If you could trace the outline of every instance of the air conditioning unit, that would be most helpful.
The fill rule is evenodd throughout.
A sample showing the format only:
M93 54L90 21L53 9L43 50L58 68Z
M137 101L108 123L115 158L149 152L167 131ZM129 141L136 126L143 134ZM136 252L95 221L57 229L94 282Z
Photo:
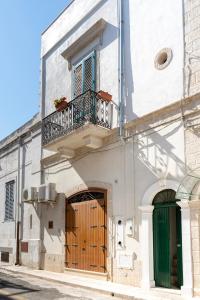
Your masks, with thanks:
M23 202L28 202L37 201L38 197L38 195L37 188L35 187L28 187L30 188L26 188L23 190L22 197Z
M41 202L47 202L47 203L51 202L55 202L56 200L57 193L56 190L56 184L54 183L47 183L49 184L40 185L38 191L38 201Z

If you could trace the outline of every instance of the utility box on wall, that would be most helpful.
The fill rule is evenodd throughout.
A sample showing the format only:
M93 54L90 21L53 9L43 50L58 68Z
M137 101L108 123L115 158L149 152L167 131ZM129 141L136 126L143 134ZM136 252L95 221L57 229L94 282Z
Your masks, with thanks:
M127 236L129 236L133 237L134 233L134 224L133 219L127 219L126 221L126 225L125 232Z
M133 255L121 254L118 257L117 261L117 265L119 268L126 269L133 269L134 266L133 261L134 261L133 259Z

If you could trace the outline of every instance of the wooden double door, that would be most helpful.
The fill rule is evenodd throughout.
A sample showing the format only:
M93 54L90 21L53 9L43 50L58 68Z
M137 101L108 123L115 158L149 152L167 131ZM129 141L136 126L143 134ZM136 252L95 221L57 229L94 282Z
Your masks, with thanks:
M78 202L76 197L66 204L66 255L65 264L66 268L85 270L97 272L106 272L106 202L104 198L98 199L91 198L91 193L82 198L78 198Z

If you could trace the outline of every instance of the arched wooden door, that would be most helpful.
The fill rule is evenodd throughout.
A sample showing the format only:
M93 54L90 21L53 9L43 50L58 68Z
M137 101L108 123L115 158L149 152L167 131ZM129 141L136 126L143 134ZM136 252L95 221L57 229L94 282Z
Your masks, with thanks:
M153 215L153 228L154 250L154 274L156 286L159 286L169 288L178 287L179 289L182 284L183 279L182 268L182 249L181 226L181 214L180 207L176 205L175 192L169 189L159 192L155 197L153 201L154 208Z
M66 255L65 264L66 268L77 269L98 272L106 272L106 251L107 247L106 238L106 202L105 193L93 190L91 190L73 196L67 199L66 206Z

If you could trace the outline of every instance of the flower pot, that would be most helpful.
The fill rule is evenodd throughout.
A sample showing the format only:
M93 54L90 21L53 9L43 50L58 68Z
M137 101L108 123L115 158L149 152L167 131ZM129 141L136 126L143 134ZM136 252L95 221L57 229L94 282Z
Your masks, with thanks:
M56 105L56 109L58 112L63 111L66 107L67 109L68 104L67 101L64 100L62 101Z
M105 101L111 101L112 99L112 95L107 92L100 90L97 94L98 98L99 98Z

